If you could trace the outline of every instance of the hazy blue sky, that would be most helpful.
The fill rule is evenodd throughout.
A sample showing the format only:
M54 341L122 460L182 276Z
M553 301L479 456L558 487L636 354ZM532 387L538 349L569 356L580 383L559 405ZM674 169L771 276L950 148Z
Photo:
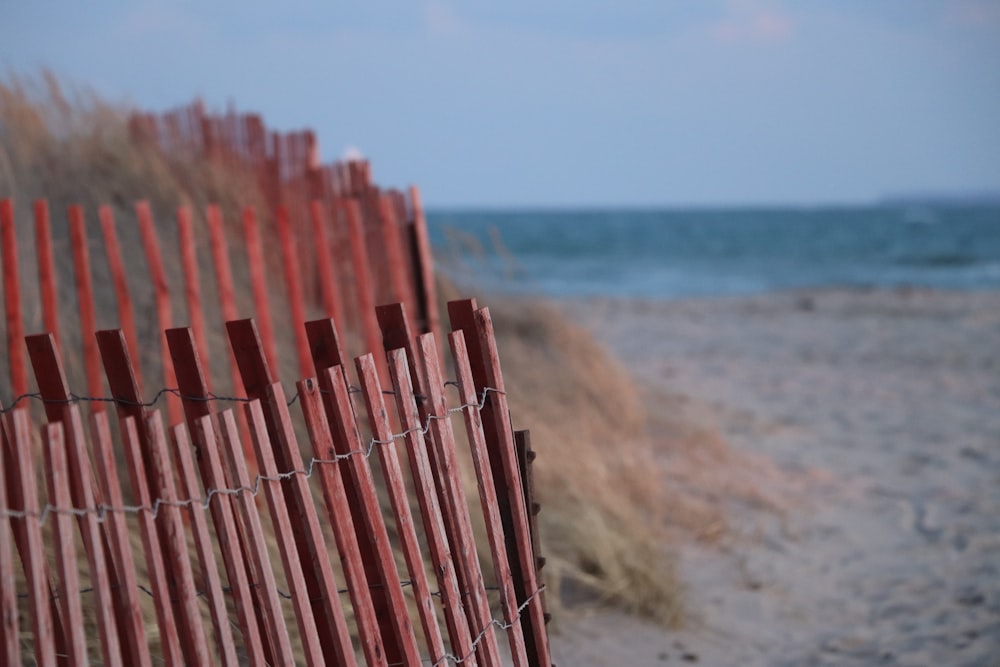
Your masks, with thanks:
M200 94L218 110L231 100L242 110L261 111L271 125L285 130L309 125L318 131L324 156L332 159L352 145L373 159L377 181L387 184L419 183L430 205L558 205L806 203L863 201L896 192L1000 190L1000 0L812 0L808 1L637 0L369 1L362 3L162 0L63 2L0 0L0 65L25 73L43 66L111 97L156 110L181 105Z

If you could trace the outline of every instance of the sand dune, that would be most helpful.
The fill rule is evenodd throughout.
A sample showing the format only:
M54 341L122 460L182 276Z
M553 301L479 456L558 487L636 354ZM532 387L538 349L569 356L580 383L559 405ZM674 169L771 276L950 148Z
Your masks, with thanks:
M717 426L734 449L773 460L780 475L753 479L786 499L784 509L738 505L729 508L731 533L716 545L687 541L678 544L692 619L681 631L666 631L607 612L565 623L553 640L560 665L652 665L694 661L709 665L1000 665L1000 292L954 293L907 289L890 291L811 291L749 297L647 302L606 299L566 302L565 310L607 344L644 382L689 401Z

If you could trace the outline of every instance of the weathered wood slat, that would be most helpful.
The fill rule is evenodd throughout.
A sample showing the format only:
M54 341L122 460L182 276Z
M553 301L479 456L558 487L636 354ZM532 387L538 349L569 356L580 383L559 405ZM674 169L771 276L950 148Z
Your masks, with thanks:
M185 532L174 481L175 477L167 448L165 432L160 411L151 411L146 418L145 423L153 475L157 483L159 501L157 521L165 542L163 546L171 564L170 571L174 577L172 593L177 599L177 607L182 611L179 615L182 624L181 633L181 646L188 664L207 665L211 659L198 601L198 593L190 560Z
M296 384L314 456L318 460L314 464L314 471L319 477L330 523L337 546L358 628L362 650L369 665L387 665L379 624L376 617L359 545L359 539L355 531L342 476L343 467L340 463L324 411L317 381L313 379L305 379Z
M268 365L273 368L278 368L278 361L272 316L268 292L267 268L256 214L252 208L248 207L243 210L242 218L244 238L257 320L260 324L259 330Z
M8 361L11 385L14 396L26 394L28 390L28 373L23 344L24 332L24 321L21 303L17 242L13 199L0 199L0 245L2 254Z
M551 661L542 602L534 557L531 546L531 536L523 490L517 459L509 410L492 321L488 307L475 310L475 325L485 371L485 380L487 391L484 404L492 407L493 426L495 430L506 486L506 506L510 508L513 530L513 539L509 541L508 553L516 551L523 579L523 588L519 597L519 603L529 602L527 609L530 620L530 629L535 640L534 651L541 663L547 666ZM498 498L505 491L498 488Z
M110 561L117 564L117 581L119 585L113 590L116 600L116 608L120 609L118 623L124 663L137 667L147 667L151 664L138 589L134 557L132 551L124 512L108 509L104 519L104 532L109 545ZM90 429L98 488L109 508L123 508L124 504L113 448L108 412L92 413L90 420Z
M105 664L114 667L122 664L118 630L115 613L122 614L120 606L116 606L111 590L121 585L113 564L106 555L110 552L107 533L99 522L96 512L102 503L96 490L87 447L85 432L79 405L72 403L63 406L62 418L70 473L70 487L74 507L89 510L79 516L79 524L87 557L95 600L98 628Z
M105 245L105 253L107 258L116 297L119 317L119 326L123 330L132 358L139 359L140 353L133 305L128 286L128 278L117 233L112 207L103 204L99 209L98 213ZM136 367L135 372L140 385L142 375L140 367Z
M459 573L459 581L469 599L467 610L470 627L474 635L481 638L476 650L479 662L485 666L499 665L499 650L475 543L466 497L456 459L456 446L447 404L443 392L443 379L437 352L437 344L433 334L425 334L418 337L418 349L422 357L427 395L430 440L437 453L437 468L435 472L441 482L442 492L441 502L445 521Z
M27 410L22 408L10 412L10 430L14 446L11 460L13 475L20 479L21 495L18 510L24 512L23 523L25 538L25 547L22 553L22 562L28 588L29 606L36 663L41 666L52 666L56 664L55 637L50 602L50 591L48 575L46 571L47 557L40 524L40 504L33 459L31 454L32 448L23 445L31 442L30 418Z
M13 562L12 525L12 519L9 513L12 509L9 502L7 477L15 474L15 467L7 454L7 439L5 424L1 436L4 441L0 447L0 663L11 665L18 665L22 663L21 654L17 592Z
M390 663L401 661L403 654L404 639L400 634L393 609L387 573L383 570L378 548L378 540L386 541L384 524L379 511L376 516L370 516L365 497L368 492L365 485L371 474L366 461L360 463L351 453L366 453L367 449L361 444L355 421L353 406L348 399L345 403L343 412L335 399L330 369L334 369L340 377L340 384L346 387L343 352L334 321L327 319L308 322L306 326L327 418L337 455L347 457L340 469L365 571L365 576L372 590L371 596L387 658Z
M100 358L94 336L97 326L88 241L83 208L77 204L68 208L70 238L73 252L76 289L84 363L88 394L94 397L103 395L104 386ZM92 409L98 411L104 408L99 404L95 404Z
M305 564L304 571L305 580L322 645L331 662L345 660L350 642L339 600L330 592L338 590L326 554L326 547L307 480L302 475L292 475L283 480L280 485L286 502L295 519L292 525L296 551ZM231 344L239 366L247 394L250 398L260 400L272 456L281 474L303 469L301 454L293 430L286 400L280 383L274 382L252 319L227 323ZM260 456L255 439L255 452Z
M325 314L342 326L344 322L342 300L339 293L339 284L336 277L336 272L331 255L330 237L327 233L328 223L324 216L323 209L323 201L314 198L310 203L310 217L317 260L318 276ZM308 370L303 376L310 376Z
M139 228L150 273L150 277L153 283L158 325L157 331L161 332L159 342L161 353L164 386L172 388L176 386L176 380L173 373L173 368L169 361L169 350L162 332L173 327L173 313L167 276L160 249L160 245L149 204L145 201L139 201L135 207L139 223ZM181 419L181 409L176 396L168 395L166 399L169 423L178 423Z
M259 401L254 399L247 406L247 415L262 477L258 482L267 500L287 582L290 588L291 601L297 622L305 660L308 665L324 665L323 649L320 644L316 623L310 601L310 593L306 585L302 564L296 545L296 536L282 490L278 470L275 463L267 427Z
M56 567L59 579L58 598L63 610L63 616L67 623L67 643L65 656L69 665L75 667L87 664L87 651L80 594L80 582L77 565L72 516L65 511L73 507L70 497L65 445L62 424L57 422L42 427L42 444L45 457L46 475L49 502L54 509L49 518L53 525L52 533Z
M152 500L150 493L136 418L128 415L120 416L119 424L133 495L140 508L137 514L138 524L150 580L161 645L161 653L166 664L171 665L180 664L184 660L167 578L167 572L152 510Z
M194 226L190 210L186 207L179 207L177 211L178 233L182 268L184 277L186 307L188 318L198 349L201 358L208 359L208 344L206 334L204 313L202 303L201 285L199 277L199 268ZM206 376L206 382L210 384L210 378Z
M435 469L430 460L422 424L418 418L405 350L397 349L389 352L389 370L396 399L397 412L399 416L410 467L433 567L436 574L452 652L457 656L468 656L468 664L476 665L472 647L468 619L465 609L435 484Z
M454 362L464 424L470 445L480 499L484 515L488 539L497 583L500 589L500 597L512 656L515 667L528 667L528 661L517 600L508 562L505 537L498 507L496 501L497 496L485 441L485 437L463 333L457 330L448 336Z
M58 310L58 292L51 229L49 207L47 201L41 199L34 202L34 214L36 253L39 277L39 291L42 304L43 324L45 331L52 333L58 347L60 340L60 328Z
M377 442L375 449L379 457L405 562L408 568L423 630L432 662L436 662L444 657L444 646L437 620L436 606L431 595L408 498L405 481L398 457L395 440L382 394L382 390L372 356L369 354L356 358L356 367L362 390L371 430Z
M264 645L268 638L265 617L257 611L262 607L260 589L250 577L253 571L248 562L249 550L243 548L244 541L241 537L231 494L216 493L209 498L209 509L212 515L220 550L225 564L229 586L233 596L242 635L244 650L252 667L261 667L275 662L270 644ZM197 448L197 459L207 494L214 490L231 488L227 483L215 431L214 419L207 414L195 419L192 427L192 436Z
M191 448L191 441L185 424L178 424L170 428L171 439L178 467L180 490L178 497L189 502L188 513L190 517L196 551L201 566L203 590L207 598L216 639L217 654L222 664L236 666L239 662L232 632L229 621L226 603L218 570L214 550L205 515L205 510L195 472Z
M311 372L311 365L308 342L303 326L306 319L301 280L300 266L297 261L296 236L293 232L287 208L283 207L278 210L276 221L282 257L283 271L289 310L291 316L290 325L293 328L300 376L307 377Z
M274 664L292 664L295 658L293 653L278 594L274 573L253 494L256 488L251 482L242 455L242 449L237 426L232 410L227 410L218 414L222 436L221 446L228 471L226 476L238 491L233 495L235 507L239 514L245 530L247 553L253 576L261 595L262 608L261 612L265 621L270 649L273 653Z

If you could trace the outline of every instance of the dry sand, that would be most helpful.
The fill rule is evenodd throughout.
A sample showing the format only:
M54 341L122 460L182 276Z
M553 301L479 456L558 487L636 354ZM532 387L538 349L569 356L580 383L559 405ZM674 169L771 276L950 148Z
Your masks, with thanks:
M607 611L564 620L553 636L555 662L562 667L597 665L1000 665L1000 293L952 293L918 290L829 290L745 297L649 302L605 299L567 302L564 310L603 341L642 381L669 394L717 426L732 449L773 460L781 475L754 479L787 499L785 512L745 504L728 507L731 532L717 544L685 540L666 547L680 554L681 574L687 586L688 623L678 631L668 631Z

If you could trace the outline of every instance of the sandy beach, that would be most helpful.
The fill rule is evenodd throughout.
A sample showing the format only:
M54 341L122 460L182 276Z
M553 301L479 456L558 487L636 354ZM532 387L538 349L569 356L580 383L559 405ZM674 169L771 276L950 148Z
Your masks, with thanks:
M716 665L1000 665L1000 294L901 289L805 291L746 297L655 302L603 299L562 302L564 310L605 344L651 391L717 429L732 450L774 466L740 470L739 458L719 462L720 473L782 500L776 504L728 503L728 532L719 540L676 539L663 547L678 556L687 594L688 621L683 629L670 632L609 611L568 619L554 633L555 659L560 666L697 664Z

